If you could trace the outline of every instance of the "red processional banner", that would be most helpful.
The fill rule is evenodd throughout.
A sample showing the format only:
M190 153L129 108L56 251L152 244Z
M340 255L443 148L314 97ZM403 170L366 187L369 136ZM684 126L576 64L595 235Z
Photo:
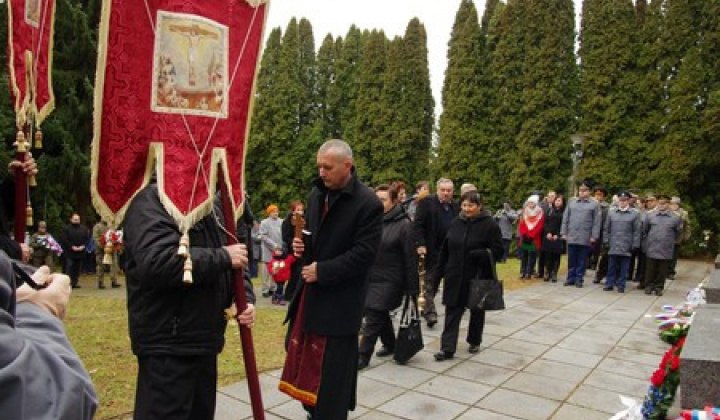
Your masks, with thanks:
M155 174L161 201L183 231L187 231L193 224L211 211L217 183L221 176L230 188L234 215L238 217L242 214L245 143L248 133L254 87L268 0L105 0L103 4L99 38L98 66L95 89L95 129L92 150L92 167L91 184L93 203L102 217L114 226L119 224L131 199Z
M40 124L50 113L54 108L54 98L51 75L54 27L55 0L8 0L8 55L11 92L15 109L18 129L23 127L33 113L36 126Z

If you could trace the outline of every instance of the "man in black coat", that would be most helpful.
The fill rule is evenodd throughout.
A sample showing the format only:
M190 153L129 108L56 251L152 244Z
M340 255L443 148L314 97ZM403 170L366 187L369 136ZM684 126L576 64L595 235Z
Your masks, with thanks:
M215 410L217 377L217 356L224 346L224 335L226 328L225 309L231 306L233 294L232 269L243 269L247 264L247 250L244 244L225 245L224 223L217 199L214 212L197 222L189 231L189 257L192 261L192 284L183 283L185 257L178 254L181 233L177 224L161 204L156 184L151 184L137 194L128 208L124 224L129 329L132 350L138 359L138 377L134 416L135 420L184 419L213 419ZM255 318L254 296L249 278L245 276L245 291L249 307L236 318L244 325L252 325Z
M90 239L90 233L80 222L80 217L78 213L73 213L70 220L70 224L65 226L62 231L61 238L66 261L65 272L70 276L72 289L81 287L78 283L80 272L83 266L86 250L86 246Z
M459 213L459 206L452 201L453 189L453 181L442 177L436 184L437 193L421 200L417 207L413 231L413 239L419 255L426 255L426 264L427 280L424 285L426 303L424 314L428 327L433 327L437 322L437 313L435 307L434 297L439 287L439 282L431 280L435 278L434 273L440 249L450 223Z
M296 256L302 255L303 265L299 287L289 309L288 316L290 322L287 358L280 385L282 391L302 402L313 420L347 420L348 410L354 410L356 403L358 348L358 336L363 312L368 273L379 247L382 231L383 206L373 192L359 181L355 172L351 148L343 140L329 140L322 145L317 154L318 177L307 201L306 230L310 232L303 240L293 239L293 249Z

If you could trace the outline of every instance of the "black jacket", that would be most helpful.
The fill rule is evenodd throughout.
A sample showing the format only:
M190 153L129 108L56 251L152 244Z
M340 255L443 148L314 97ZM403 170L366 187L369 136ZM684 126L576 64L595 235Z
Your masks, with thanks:
M446 230L442 228L441 218L442 206L436 194L433 194L419 201L416 209L413 231L413 238L415 247L425 246L427 250L428 264L433 265L446 234ZM459 206L453 202L449 202L452 218L455 218L459 213Z
M7 177L0 185L0 250L5 251L8 256L12 259L20 260L22 256L22 252L19 243L11 239L9 234L11 229L10 220L10 216L14 211L14 204L15 200L14 193L14 181L12 177Z
M564 212L564 208L556 209L553 205L545 214L545 221L543 227L542 240L543 238L542 247L543 251L555 253L560 253L564 251L565 245L565 241L560 238L560 233ZM558 239L554 241L546 239L548 233L558 236Z
M90 235L89 230L80 224L70 224L63 227L61 235L61 243L66 256L69 258L78 259L83 258L85 254L85 249L78 251L73 250L71 246L86 246L90 239Z
M215 221L212 214L202 219L189 230L190 250L193 266L193 283L189 285L182 282L184 258L177 254L181 235L176 223L160 202L156 186L152 184L139 192L128 208L124 224L124 232L128 302L129 328L133 353L137 355L165 354L182 355L216 354L222 350L226 323L223 312L232 302L231 256L221 247L225 244L225 235L217 224L223 222L218 203L215 208L220 220ZM245 292L249 303L255 302L251 282L245 276Z
M501 232L491 213L484 209L477 217L468 219L461 215L451 222L445 239L441 248L434 280L438 282L444 277L443 302L446 306L454 307L465 306L467 300L469 280L477 275L481 278L489 278L492 274L487 255L485 249L491 249L495 262L503 255L503 245Z
M327 214L322 217L325 200L328 190L319 177L307 200L305 229L312 234L305 236L305 252L303 256L303 266L317 261L317 283L308 284L302 281L299 291L306 286L304 312L304 328L306 332L327 336L341 336L356 335L359 331L365 300L368 271L375 258L381 240L383 207L373 191L359 181L353 167L351 180L342 190L331 192ZM294 318L300 299L294 299L287 314L290 319Z
M368 308L380 311L392 310L400 305L405 291L417 293L418 287L417 254L410 237L412 223L399 203L383 217L382 236L378 253L374 263L370 269L368 292L365 305Z

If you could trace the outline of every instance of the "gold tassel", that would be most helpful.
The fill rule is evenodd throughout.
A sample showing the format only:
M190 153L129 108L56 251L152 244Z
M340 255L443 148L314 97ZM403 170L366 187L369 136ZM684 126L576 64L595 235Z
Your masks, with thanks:
M28 185L31 187L36 187L37 185L36 177L33 175L32 175L28 177Z
M105 244L104 249L104 254L102 263L105 265L112 265L113 261L112 255L113 253L113 244L109 241Z
M26 226L32 226L33 224L33 211L32 207L28 204L26 208Z
M192 272L192 260L190 256L188 255L186 259L184 264L183 283L187 284L191 284L193 283Z
M34 148L38 149L42 149L43 143L42 141L43 139L42 129L38 128L34 136L35 143L34 144Z
M183 233L183 234L180 239L178 251L178 255L183 256L181 257L187 258L189 254L189 249L190 243L189 236L187 233Z
M16 152L20 153L24 153L28 151L27 149L27 145L25 139L25 135L23 131L19 129L16 135L16 140L15 144L16 148Z

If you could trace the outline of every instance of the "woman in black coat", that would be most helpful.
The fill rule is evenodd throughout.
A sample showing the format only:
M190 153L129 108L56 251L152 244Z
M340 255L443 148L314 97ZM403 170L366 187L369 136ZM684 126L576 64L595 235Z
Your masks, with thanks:
M565 249L565 242L560 236L560 232L565 206L565 200L562 195L558 195L546 215L545 222L543 229L543 239L542 248L546 255L545 261L546 267L544 281L548 281L557 282L557 273L560 263L561 255Z
M446 307L446 317L441 339L441 350L433 356L438 362L453 358L456 350L459 334L460 321L465 311L468 298L470 280L478 276L482 278L492 278L492 269L487 249L493 254L493 264L503 256L503 245L501 232L491 213L483 208L482 196L477 191L468 191L461 198L461 213L451 222L441 248L435 277L437 281L444 277L443 303ZM470 320L467 337L470 353L478 353L481 344L485 318L485 311L472 309L470 313Z
M380 357L394 354L395 332L389 312L400 305L406 291L416 294L418 289L417 258L410 237L412 223L399 202L397 191L388 185L381 185L375 189L377 196L383 204L384 210L382 238L378 253L369 273L369 282L364 311L365 321L359 347L358 369L364 369L368 364L379 336L384 346L375 354Z

